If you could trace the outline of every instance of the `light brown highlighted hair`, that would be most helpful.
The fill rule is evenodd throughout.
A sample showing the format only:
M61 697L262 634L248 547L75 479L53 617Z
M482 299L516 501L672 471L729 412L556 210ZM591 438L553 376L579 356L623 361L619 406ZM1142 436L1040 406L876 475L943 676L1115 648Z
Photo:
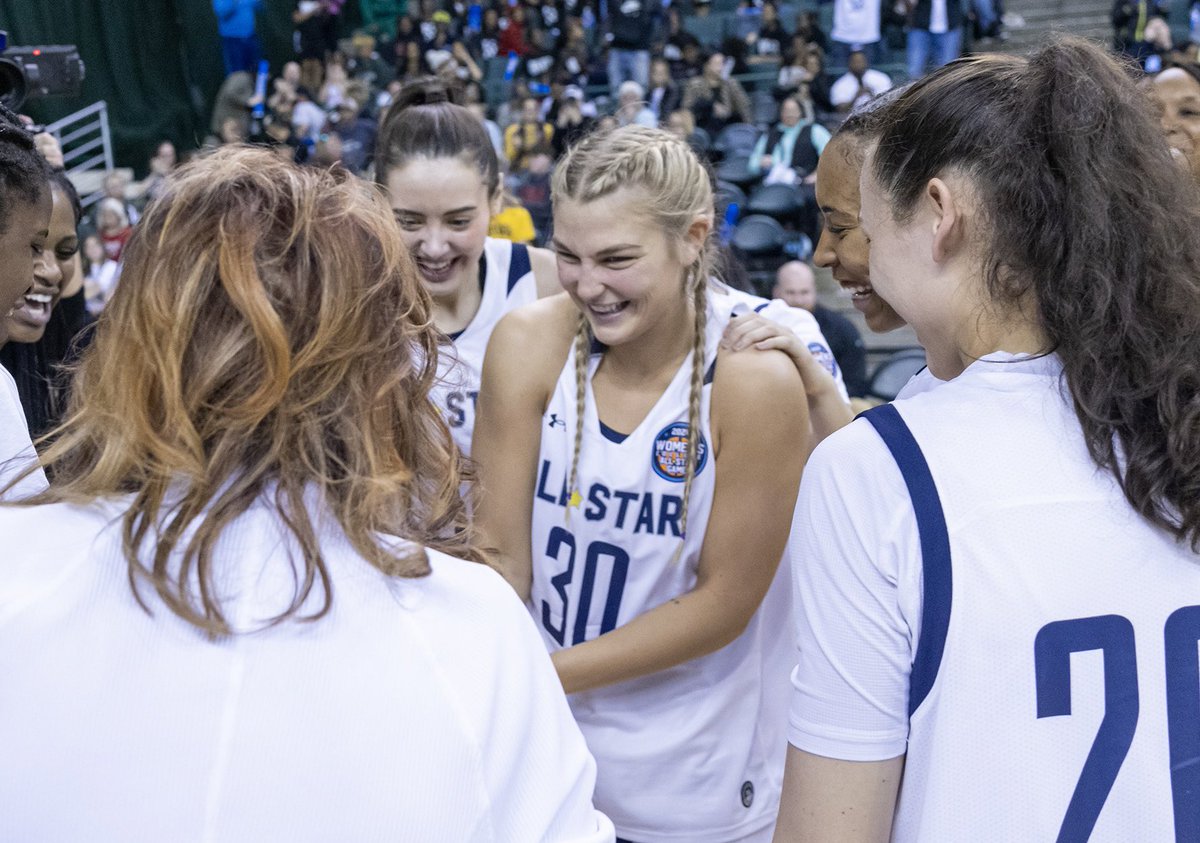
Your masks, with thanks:
M127 246L120 284L76 373L70 412L43 460L55 484L29 503L131 497L121 520L130 584L144 607L138 588L148 584L175 614L212 635L233 633L218 596L212 553L223 530L254 503L273 508L298 547L292 604L272 621L321 618L331 607L332 589L317 529L318 517L333 520L357 553L388 576L419 577L429 572L425 546L480 561L459 492L460 458L428 394L436 375L437 347L428 298L400 238L391 210L377 187L339 170L300 169L269 152L244 148L226 148L176 171L161 198L151 205ZM304 605L318 583L324 602L313 612Z

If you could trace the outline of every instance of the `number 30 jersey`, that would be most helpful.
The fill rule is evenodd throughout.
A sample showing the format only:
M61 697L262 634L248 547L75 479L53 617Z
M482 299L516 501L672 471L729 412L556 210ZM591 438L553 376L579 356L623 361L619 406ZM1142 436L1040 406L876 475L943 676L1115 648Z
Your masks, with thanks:
M582 420L576 419L575 355L573 346L543 417L532 521L533 577L530 608L551 652L589 641L692 589L715 488L716 459L711 451L710 403L717 345L730 313L719 295L710 298L697 470L691 490L686 538L681 535L692 357L690 353L660 398L636 429L623 436L603 426L590 385L601 355L593 352L587 366L585 411ZM678 841L725 843L762 833L767 840L776 816L786 743L787 676L793 660L789 631L790 583L783 564L764 601L742 635L719 651L648 676L571 696L571 707L598 763L596 805L614 820L620 837L647 843ZM576 423L583 426L577 485L580 497L566 517Z

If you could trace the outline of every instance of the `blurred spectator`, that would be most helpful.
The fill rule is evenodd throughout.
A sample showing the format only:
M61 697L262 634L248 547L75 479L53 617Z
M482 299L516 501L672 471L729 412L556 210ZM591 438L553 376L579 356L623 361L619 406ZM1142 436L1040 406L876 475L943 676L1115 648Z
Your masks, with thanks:
M345 0L298 0L292 19L296 29L296 52L301 64L302 84L311 90L318 90L322 83L323 64L328 55L337 50L336 35L338 19Z
M261 50L256 32L256 14L262 7L262 0L212 0L212 5L217 21L226 74L242 71L256 72L261 55Z
M532 53L532 47L526 28L526 15L525 6L517 5L509 8L506 19L506 24L502 24L498 45L500 55L515 55L520 58L524 58Z
M533 243L537 233L528 210L521 206L518 200L507 190L502 191L500 212L492 215L489 221L488 237L505 239L518 243Z
M819 304L817 299L815 280L812 269L805 263L798 261L790 261L779 268L772 296L781 299L790 306L805 309L812 313L829 345L834 359L841 371L847 391L852 398L865 396L867 387L866 366L866 352L860 333L846 317Z
M299 86L296 91L296 98L291 115L292 128L298 138L302 141L315 141L324 128L327 118L326 112L314 102L310 91L305 86Z
M573 81L585 85L590 72L592 62L591 53L582 21L577 17L569 17L566 22L564 33L564 43L558 52L557 71L569 77Z
M881 0L834 0L833 24L830 36L829 59L835 65L841 65L848 62L850 53L857 51L869 52L873 58L877 58L879 41L881 36Z
M666 9L667 21L666 39L661 51L662 58L669 62L673 79L684 80L697 75L698 65L695 59L701 55L702 45L696 37L682 27L682 15L677 5L672 5ZM690 51L692 58L690 63L684 56Z
M483 12L481 29L477 37L478 43L477 52L481 60L486 61L500 54L500 40L502 33L499 14L495 6L488 6Z
M778 124L760 136L749 158L748 166L751 173L764 175L764 183L796 184L805 181L812 183L815 179L817 162L831 136L826 128L813 122L813 114L805 115L802 104L794 97L787 97L781 104Z
M796 35L784 64L780 70L774 94L779 101L788 96L796 96L802 103L810 102L817 113L827 114L835 111L831 98L831 84L824 70L823 55L819 46L802 41L801 36Z
M739 82L725 77L725 56L719 52L714 52L704 62L702 74L688 81L683 93L682 106L693 113L697 127L704 129L713 140L725 126L735 122L752 123L752 117L749 98Z
M635 124L650 127L656 127L658 123L656 115L645 103L645 94L643 88L635 80L625 80L619 87L615 115L620 126Z
M797 12L793 37L801 38L805 43L814 45L820 48L823 54L827 53L829 48L828 39L820 27L817 13L810 10Z
M216 139L216 145L232 145L246 142L248 135L249 121L240 121L232 116L225 119L221 126L219 135Z
M1168 0L1115 0L1111 17L1114 29L1114 46L1119 51L1140 59L1140 52L1145 42L1145 28L1151 20L1165 16L1168 12Z
M531 157L540 153L550 153L553 127L540 118L540 102L536 97L528 96L523 100L520 121L505 129L505 156L514 171L521 171L528 168Z
M855 51L850 54L848 71L834 83L831 89L831 102L839 112L848 112L892 88L892 81L889 76L877 70L870 68L866 54L861 51Z
M393 54L397 72L403 75L408 62L409 44L416 44L419 50L421 39L416 22L411 15L403 15L397 19L396 31L393 46Z
M347 98L340 103L336 111L329 117L333 133L337 135L341 143L340 161L347 169L357 174L363 174L368 168L373 160L376 134L376 122L361 115L361 108L353 98Z
M449 13L440 10L433 13L434 35L423 44L422 51L425 68L428 72L436 74L443 63L449 60L453 54L453 41L450 31L451 18Z
M347 85L349 77L340 54L333 54L325 67L324 81L319 92L318 101L321 107L328 111L336 109L347 95Z
M366 84L372 97L386 86L395 76L394 66L385 61L376 50L376 39L369 35L361 34L355 36L352 41L353 51L345 66L352 79Z
M529 213L536 231L534 243L540 245L544 242L551 226L551 203L550 182L553 165L549 150L532 152L528 157L528 166L516 174L513 180L514 186L513 192L516 198Z
M649 86L650 49L653 41L655 22L655 10L653 0L612 0L607 5L609 16L608 22L609 44L608 73L609 90L615 95L624 81L635 80L644 90Z
M470 82L478 83L483 77L482 70L472 57L466 46L461 42L454 42L451 48L451 56L439 66L435 74L442 78L451 87Z
M498 125L487 117L486 108L482 102L472 102L465 106L479 119L487 131L493 147L499 159L504 156L504 145L503 134Z
M566 86L559 104L552 141L552 151L556 159L563 155L568 147L593 130L595 126L594 107L590 109L592 114L585 113L584 93L577 85Z
M750 54L748 61L753 64L764 61L779 59L790 38L779 19L776 4L769 0L761 6L761 20L757 29L746 36L745 40Z
M1186 64L1165 69L1143 85L1154 98L1159 109L1162 128L1171 147L1178 152L1188 167L1193 179L1200 185L1200 65Z
M131 225L137 223L140 215L137 209L129 200L129 179L125 173L119 170L115 170L106 174L103 181L103 189L105 197L113 199L121 203L125 216Z
M653 59L651 63L651 80L649 92L647 96L647 105L658 121L664 121L678 106L682 98L682 94L678 83L671 78L670 66L666 59L659 57Z
M132 228L126 215L124 203L117 199L109 197L100 201L96 215L96 228L108 257L115 262L119 262L125 247L132 233Z
M210 126L211 136L218 141L227 135L226 122L231 119L237 122L241 135L245 136L249 128L251 115L250 111L255 92L255 80L253 75L246 71L237 71L226 78L219 89L214 105Z
M936 69L959 57L961 51L963 12L960 0L904 0L909 9L906 42L906 61L909 80L915 80L922 76L932 61L932 68Z
M96 233L85 238L82 248L84 271L84 288L87 312L93 316L98 316L115 291L118 275L118 264L109 257L101 237Z
M178 158L175 145L169 140L162 140L159 145L154 156L150 159L149 166L150 174L143 184L142 191L147 200L152 201L160 196L165 187L167 178L178 164Z

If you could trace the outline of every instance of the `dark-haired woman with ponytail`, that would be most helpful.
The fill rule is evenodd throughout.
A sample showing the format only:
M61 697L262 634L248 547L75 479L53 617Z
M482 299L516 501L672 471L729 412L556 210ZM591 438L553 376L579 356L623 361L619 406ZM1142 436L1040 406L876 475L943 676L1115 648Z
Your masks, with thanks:
M486 236L491 216L500 211L502 187L499 161L483 123L467 109L451 102L450 91L439 81L426 79L405 86L384 120L376 147L376 179L386 190L404 239L433 302L433 323L454 345L439 373L440 381L433 394L461 450L469 455L484 354L492 331L502 315L515 308L560 290L554 257L549 251Z
M953 63L911 86L874 125L862 174L862 227L869 240L871 287L915 328L940 387L871 411L821 443L807 465L797 506L792 561L797 586L799 655L790 719L788 768L776 841L1200 840L1200 214L1191 180L1181 178L1152 110L1120 64L1086 41L1064 38L1025 58L985 56Z

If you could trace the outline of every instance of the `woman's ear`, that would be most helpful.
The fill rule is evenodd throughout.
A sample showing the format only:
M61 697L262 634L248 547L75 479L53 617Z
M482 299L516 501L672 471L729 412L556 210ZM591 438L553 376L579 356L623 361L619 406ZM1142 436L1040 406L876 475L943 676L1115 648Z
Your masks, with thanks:
M489 212L491 216L495 216L499 214L503 207L504 190L502 183L499 183L489 199Z
M689 266L698 259L712 229L712 217L707 214L701 214L694 218L685 235L683 262Z
M931 211L932 239L932 258L938 264L944 263L959 251L967 241L965 212L968 207L965 194L966 186L961 179L952 179L948 181L938 178L932 178L927 185L924 198L927 208Z

